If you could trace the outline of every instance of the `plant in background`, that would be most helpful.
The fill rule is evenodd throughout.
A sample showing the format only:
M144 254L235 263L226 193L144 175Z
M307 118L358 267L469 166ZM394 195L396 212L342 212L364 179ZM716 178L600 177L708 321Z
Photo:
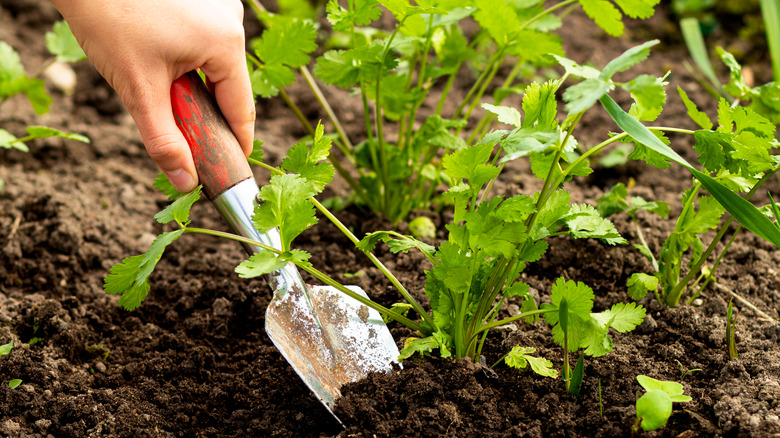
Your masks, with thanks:
M683 394L683 388L681 384L676 382L660 381L640 374L637 379L640 384L646 391L636 402L637 419L632 428L632 436L641 428L646 431L653 431L665 426L672 412L672 402L688 402L692 400L689 396Z
M12 349L14 345L13 341L6 344L0 345L0 358L5 355L9 355ZM15 389L17 387L22 383L22 379L12 379L8 384L11 389Z
M253 53L248 56L255 92L262 97L281 95L308 131L313 134L313 128L284 91L295 79L296 70L302 76L324 109L337 134L336 146L359 174L356 180L334 160L335 169L351 185L355 200L396 223L407 218L411 210L430 208L434 200L447 202L437 196L440 184L447 181L440 154L470 146L489 131L496 117L489 112L472 128L467 122L489 88L494 87L501 67L508 65L513 68L493 94L493 101L496 106L509 94L522 92L525 85L518 76L529 66L545 66L554 61L547 54L563 55L561 38L549 32L560 27L562 16L578 4L608 35L619 36L623 33L622 13L635 18L647 18L653 15L657 0L616 0L617 7L607 0L564 0L545 9L542 0L515 2L500 0L474 0L466 2L449 0L425 0L413 5L403 0L348 0L345 4L330 0L326 8L327 18L336 34L329 40L340 47L326 51L316 59L313 76L308 69L309 55L317 48L314 24L296 17L269 14L257 0L250 3L267 29L253 44ZM358 94L362 102L365 137L355 144L347 135L314 79ZM479 72L468 93L461 99L453 102L450 87L468 65ZM384 10L392 14L397 24L386 30L370 27ZM473 35L463 31L459 24L470 17L480 26ZM425 108L432 90L442 90L435 107ZM454 110L445 108L445 102L454 103Z
M602 214L606 216L622 211L626 211L635 223L640 242L636 247L650 260L654 270L653 275L634 273L628 281L629 295L635 299L641 299L649 291L655 292L659 301L671 307L678 306L684 294L689 289L688 303L696 298L712 279L714 272L742 226L738 227L710 267L705 265L728 230L735 216L724 217L729 201L718 199L719 191L705 187L709 182L700 178L693 181L691 188L685 191L681 198L683 208L670 235L655 256L644 239L635 214L639 210L646 210L666 217L669 207L656 203L648 203L640 198L628 198L625 186L616 186L599 200ZM717 128L707 115L701 112L682 89L677 89L691 119L702 128L695 131L680 131L693 135L695 141L694 148L699 155L698 161L704 172L714 176L713 180L734 192L745 192L748 201L779 169L780 156L772 154L778 145L775 133L776 125L750 108L730 105L725 98L718 99L718 124ZM724 58L732 68L732 79L725 89L744 88L739 66L729 54L723 52ZM662 157L647 154L643 157L647 163L663 168L670 164ZM705 248L702 237L711 230L716 230L715 236ZM766 218L757 218L763 222L762 229L773 234L772 225ZM687 273L682 275L685 257L689 259ZM731 211L732 215L739 213L741 207ZM740 200L746 209L753 209ZM702 192L708 188L709 196ZM743 226L751 221L742 221Z
M18 53L6 42L0 40L0 106L11 97L18 95L24 95L30 103L37 114L41 115L47 113L52 100L45 88L45 81L38 78L42 73L44 69L38 74L31 76L27 75ZM46 45L53 57L51 62L76 62L86 57L64 21L55 24L52 32L46 33ZM43 126L28 126L26 130L26 135L22 137L17 137L5 129L0 128L0 148L15 149L25 152L30 151L25 142L40 138L53 137L59 137L88 143L89 139L82 135L74 133L67 133L56 129ZM5 183L0 179L0 190Z

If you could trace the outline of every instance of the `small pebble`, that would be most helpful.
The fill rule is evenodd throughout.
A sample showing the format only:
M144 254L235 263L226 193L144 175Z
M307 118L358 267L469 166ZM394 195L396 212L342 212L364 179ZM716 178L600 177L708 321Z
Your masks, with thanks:
M104 373L106 370L106 365L102 362L96 362L93 368L96 372L100 373Z
M695 306L701 306L703 304L703 300L700 298L696 298L698 299L694 299L692 303Z

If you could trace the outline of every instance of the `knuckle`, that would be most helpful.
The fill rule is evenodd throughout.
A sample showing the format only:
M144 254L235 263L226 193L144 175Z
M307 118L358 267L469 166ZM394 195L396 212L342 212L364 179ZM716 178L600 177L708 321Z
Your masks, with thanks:
M179 147L178 136L171 133L152 135L144 141L148 154L155 162L159 163L172 161L178 159L181 154L181 150Z

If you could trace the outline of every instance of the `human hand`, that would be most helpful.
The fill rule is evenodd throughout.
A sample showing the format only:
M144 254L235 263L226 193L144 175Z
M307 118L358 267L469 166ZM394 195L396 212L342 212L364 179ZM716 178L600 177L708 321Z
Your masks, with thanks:
M186 72L199 68L206 76L220 108L246 155L251 154L254 131L255 109L245 58L245 41L243 25L243 6L240 0L121 0L99 1L75 0L52 0L67 21L87 56L101 74L116 91L136 123L149 155L179 191L188 192L197 187L198 179L192 156L185 140L176 125L171 111L170 90L172 82Z

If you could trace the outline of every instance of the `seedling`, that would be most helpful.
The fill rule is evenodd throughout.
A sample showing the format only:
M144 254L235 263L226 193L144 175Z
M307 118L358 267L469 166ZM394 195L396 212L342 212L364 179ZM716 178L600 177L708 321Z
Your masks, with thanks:
M0 357L4 355L9 355L14 345L13 341L10 342L6 344L0 345Z
M726 317L726 339L727 349L729 360L733 360L738 358L738 352L736 346L735 328L737 316L737 313L733 311L732 302L734 300L730 300L728 305Z
M636 404L637 418L632 428L632 436L641 428L646 431L653 431L665 426L672 412L672 402L688 402L692 400L689 396L683 395L683 388L680 383L664 381L660 381L640 374L637 379L640 384L647 392L638 399Z
M9 380L8 386L12 389L14 389L18 387L23 381L20 379L14 379L10 381Z
M52 100L46 91L44 81L37 78L41 73L28 77L18 54L7 42L0 41L0 106L11 97L24 94L37 114L41 115L47 113ZM51 62L57 61L64 62L75 62L85 58L65 21L54 24L54 30L46 35L47 47L54 56ZM56 129L43 126L28 126L24 137L18 138L7 130L0 128L0 148L9 149L15 149L29 153L29 149L25 142L41 138L56 137L89 143L89 139L82 135L74 133L67 133ZM0 179L0 190L5 183Z
M680 361L675 359L675 360L678 364L680 366L681 372L680 381L682 382L684 379L689 373L698 372L702 371L703 370L698 368L692 369L686 369L686 368Z

